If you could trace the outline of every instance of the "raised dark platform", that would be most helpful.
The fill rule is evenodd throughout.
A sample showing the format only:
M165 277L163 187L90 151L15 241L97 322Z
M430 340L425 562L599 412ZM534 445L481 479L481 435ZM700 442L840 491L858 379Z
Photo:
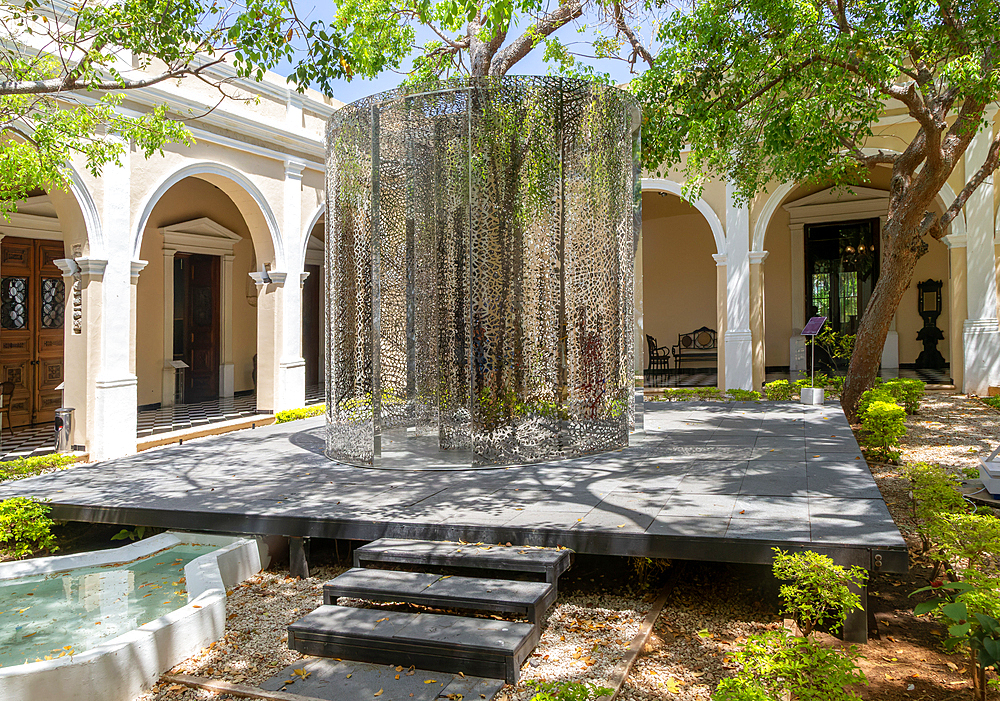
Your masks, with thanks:
M683 403L646 404L645 435L633 435L633 445L620 451L561 462L493 469L406 472L365 469L334 463L325 458L321 417L197 440L99 464L72 467L64 471L0 485L0 498L22 495L51 500L53 518L210 531L367 540L388 537L570 547L579 553L642 556L766 564L771 561L773 547L816 550L830 555L840 563L904 573L908 566L906 546L891 518L839 406L808 407L793 403Z

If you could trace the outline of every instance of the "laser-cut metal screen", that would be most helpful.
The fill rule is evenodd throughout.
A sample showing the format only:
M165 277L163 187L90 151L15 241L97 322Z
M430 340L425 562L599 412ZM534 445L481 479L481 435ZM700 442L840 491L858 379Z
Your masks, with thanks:
M452 81L430 92L391 91L340 108L328 124L326 272L328 315L327 456L356 465L441 468L533 463L627 446L634 411L633 266L640 225L638 174L639 113L629 94L608 86L561 78L505 77Z

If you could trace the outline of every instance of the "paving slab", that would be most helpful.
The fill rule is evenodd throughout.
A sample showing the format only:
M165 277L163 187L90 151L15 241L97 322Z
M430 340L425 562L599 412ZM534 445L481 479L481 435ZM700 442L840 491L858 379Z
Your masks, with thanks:
M791 403L654 402L645 404L645 433L632 435L630 447L571 460L501 468L428 470L427 440L413 441L412 469L369 469L332 462L324 456L324 429L321 417L196 440L98 464L81 466L0 485L0 497L30 496L51 501L53 518L216 531L371 540L389 536L416 539L459 539L523 545L566 546L583 553L760 562L772 545L802 541L805 527L815 548L839 559L857 561L880 554L885 571L906 570L906 546L891 519L840 407L831 404L814 407ZM782 520L778 508L751 518L732 518L737 499L753 497L809 498L807 521ZM407 440L399 438L391 447L404 468ZM782 528L764 528L765 522L782 523Z

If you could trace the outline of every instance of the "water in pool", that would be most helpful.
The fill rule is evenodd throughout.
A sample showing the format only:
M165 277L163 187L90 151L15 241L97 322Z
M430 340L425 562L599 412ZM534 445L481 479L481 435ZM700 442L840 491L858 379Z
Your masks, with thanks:
M136 628L188 603L183 567L197 557L219 547L182 544L165 549L139 560L111 565L75 569L57 573L0 581L0 663L3 667L79 654L99 644Z

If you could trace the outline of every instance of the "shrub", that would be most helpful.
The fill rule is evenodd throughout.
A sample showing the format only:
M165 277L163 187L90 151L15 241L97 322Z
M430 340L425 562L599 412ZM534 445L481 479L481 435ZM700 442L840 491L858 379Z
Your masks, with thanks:
M777 380L764 385L764 392L767 399L773 401L777 401L790 400L794 392L794 387L786 380Z
M978 576L983 575L990 569L994 570L1000 557L1000 520L991 513L943 513L938 516L943 526L937 534L938 553L933 557L949 564L965 580L969 575Z
M796 380L794 384L797 389L808 387L825 388L831 379L823 372L817 372L812 376L808 376Z
M919 380L910 378L894 378L883 383L880 387L892 395L895 401L903 406L907 414L914 414L919 410L919 406L925 392L925 383Z
M939 517L944 514L968 512L968 504L958 490L958 482L945 470L938 466L922 462L908 466L905 473L912 483L913 514L917 522L917 531L921 538L924 553L929 551L932 543L939 540L942 528L948 527Z
M691 388L671 388L663 390L662 399L664 401L684 401L692 399L695 397L695 391Z
M38 474L52 468L61 468L75 462L75 457L64 454L49 454L0 462L0 481L22 478Z
M785 698L820 701L842 701L862 698L849 687L866 684L867 679L856 663L859 655L856 647L852 646L844 652L826 647L809 638L790 636L784 629L750 636L744 647L732 657L741 667L735 676L723 679L712 696L713 701L774 701Z
M531 680L527 684L536 690L536 694L532 697L532 701L585 701L611 695L614 690L604 687L579 681L547 681Z
M720 400L724 399L724 393L717 387L699 387L694 389L696 397L701 400Z
M986 397L980 399L985 403L992 408L1000 410L1000 396L995 397Z
M890 393L882 389L881 385L876 385L863 393L858 403L857 414L862 418L868 407L872 402L877 401L892 403L896 402L895 397Z
M860 567L845 568L834 564L831 558L808 550L793 554L774 548L773 574L777 579L790 582L780 586L780 595L785 602L784 613L793 617L807 637L816 625L827 623L830 631L835 632L841 628L848 613L853 610L864 610L859 595L850 590L849 585L864 586L868 574Z
M325 412L325 404L318 404L300 408L280 411L276 414L275 423L283 423L320 415Z
M24 497L14 497L0 502L0 557L21 559L38 550L56 551L55 537L51 532L53 521L46 516L52 507Z
M868 455L882 462L894 462L899 459L900 453L893 449L899 445L899 438L906 434L905 421L905 410L897 404L883 401L873 401L868 406L863 415L862 424L862 442L868 449Z
M735 401L760 401L761 397L760 393L753 390L731 389L726 393Z
M827 387L837 394L842 393L844 385L846 381L846 376L833 375L829 377L827 381Z

